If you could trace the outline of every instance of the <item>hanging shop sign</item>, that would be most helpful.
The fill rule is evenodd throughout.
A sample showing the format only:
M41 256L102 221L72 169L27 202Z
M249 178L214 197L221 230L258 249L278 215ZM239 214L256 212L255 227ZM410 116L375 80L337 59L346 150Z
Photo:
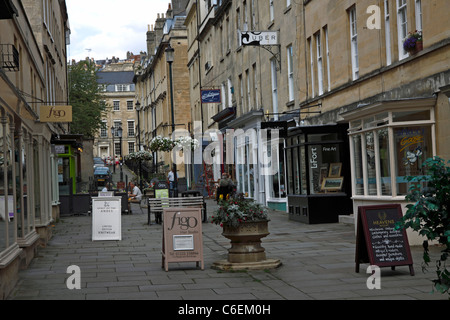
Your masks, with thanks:
M169 263L176 262L196 262L198 267L200 262L202 271L204 269L203 250L202 225L201 216L201 208L164 208L163 238L162 245L162 258L163 266L167 272L169 267Z
M240 46L244 46L248 45L253 46L264 46L279 45L278 35L278 31L239 31Z
M386 267L390 266L393 270L397 266L409 265L410 274L414 275L413 263L408 240L405 230L397 230L394 224L402 218L402 210L400 204L391 204L393 205L363 206L358 208L358 215L355 262L356 262L355 272L359 272L359 264L370 262L371 265L375 265L379 267Z
M63 123L72 122L72 106L41 106L40 109L40 122L61 122Z
M121 205L122 197L98 197L96 198L92 198L92 241L122 240L121 211Z
M204 89L206 90L201 90L201 95L202 103L221 103L221 90L219 89Z

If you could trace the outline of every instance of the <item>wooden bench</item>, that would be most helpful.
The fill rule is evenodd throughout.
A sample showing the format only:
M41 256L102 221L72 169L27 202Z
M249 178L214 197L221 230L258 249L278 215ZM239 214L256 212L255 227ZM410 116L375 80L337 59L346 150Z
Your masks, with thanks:
M151 219L151 214L154 213L156 223L162 223L162 215L164 208L181 207L191 207L202 208L202 221L205 222L207 221L206 203L203 196L196 197L188 197L166 198L148 198L148 222L150 225Z

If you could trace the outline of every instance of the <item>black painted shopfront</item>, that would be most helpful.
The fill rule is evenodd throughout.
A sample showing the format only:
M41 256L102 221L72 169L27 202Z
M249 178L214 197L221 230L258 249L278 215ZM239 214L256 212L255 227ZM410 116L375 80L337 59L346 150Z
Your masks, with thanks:
M288 200L289 219L310 224L329 223L338 222L339 216L352 214L351 185L351 174L349 154L348 125L341 124L337 125L305 126L289 129L286 141L286 164Z

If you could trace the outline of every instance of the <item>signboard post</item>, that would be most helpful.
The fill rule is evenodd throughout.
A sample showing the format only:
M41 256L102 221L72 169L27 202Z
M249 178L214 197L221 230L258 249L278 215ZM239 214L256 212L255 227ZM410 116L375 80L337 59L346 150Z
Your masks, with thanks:
M95 198L92 198L92 241L107 240L122 240L121 215L121 197L99 197Z
M380 267L391 267L393 271L396 266L401 266L408 265L412 277L414 274L413 263L408 240L405 230L395 230L395 223L402 218L402 210L399 204L391 205L363 206L358 208L357 232L355 261L356 265L355 270L358 274L360 263L365 263L370 262L370 264Z
M166 208L164 211L163 238L162 245L162 267L164 267L166 272L168 271L169 263L176 262L195 262L198 268L201 263L201 270L204 270L203 249L202 227L201 214L201 208Z

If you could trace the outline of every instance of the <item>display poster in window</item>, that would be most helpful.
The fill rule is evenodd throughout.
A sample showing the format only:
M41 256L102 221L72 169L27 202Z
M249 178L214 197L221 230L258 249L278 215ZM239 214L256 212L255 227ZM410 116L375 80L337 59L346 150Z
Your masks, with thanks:
M358 214L356 244L355 262L356 264L355 271L359 273L359 267L361 263L367 263L380 267L390 267L394 270L396 266L409 266L410 274L414 275L413 263L408 240L405 229L399 230L395 229L395 223L402 218L402 210L400 204L392 204L390 205L366 206L360 206L358 209Z
M163 219L162 264L166 272L169 271L169 263L182 262L196 262L197 267L201 264L201 269L204 270L203 249L203 237L202 233L201 208L165 208L163 213L164 217Z
M96 198L92 198L92 241L122 240L121 206L121 197L98 197Z
M397 158L399 163L398 170L398 176L402 177L405 176L414 176L422 174L420 170L424 158L424 154L427 135L424 127L409 127L407 128L402 128L394 130L396 145L396 150L398 150Z

